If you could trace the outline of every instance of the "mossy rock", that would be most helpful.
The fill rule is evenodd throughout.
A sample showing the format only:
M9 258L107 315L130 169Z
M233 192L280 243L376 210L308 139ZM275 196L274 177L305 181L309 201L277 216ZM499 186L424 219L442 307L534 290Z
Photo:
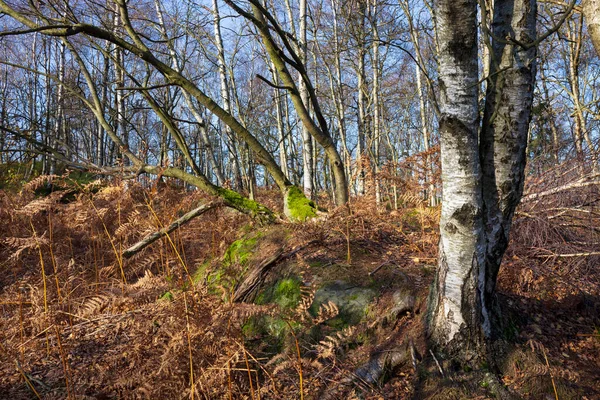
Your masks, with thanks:
M336 329L342 329L345 327L358 324L367 314L369 304L372 302L377 293L374 289L353 285L347 282L338 280L325 285L316 291L314 301L310 311L316 316L321 305L330 301L338 307L339 313L337 317L328 321L328 325Z
M267 288L258 295L255 302L258 304L278 304L283 309L291 309L296 307L299 303L301 299L301 280L296 277L288 277L275 282L275 284Z
M252 235L249 235L232 243L226 251L223 260L224 265L228 266L236 263L242 266L246 266L250 259L257 244L258 239L263 235L260 231Z

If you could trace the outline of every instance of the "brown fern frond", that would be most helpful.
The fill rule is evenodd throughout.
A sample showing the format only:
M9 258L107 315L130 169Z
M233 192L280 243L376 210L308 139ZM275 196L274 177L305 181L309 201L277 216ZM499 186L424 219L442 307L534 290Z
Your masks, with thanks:
M56 206L58 202L62 199L65 193L64 191L56 191L42 198L35 199L20 209L17 209L16 212L21 215L29 216L33 216L41 212L46 211Z
M9 257L7 261L13 262L19 259L22 253L26 250L36 249L40 245L48 245L48 239L45 232L41 237L37 237L33 236L24 238L12 237L1 240L7 247L12 248L13 253Z
M56 179L61 177L57 175L41 175L26 183L22 188L22 192L33 192L38 189L47 184L51 183Z
M90 298L77 308L77 315L81 317L87 317L101 313L107 309L111 305L115 299L115 297L110 295L98 295Z

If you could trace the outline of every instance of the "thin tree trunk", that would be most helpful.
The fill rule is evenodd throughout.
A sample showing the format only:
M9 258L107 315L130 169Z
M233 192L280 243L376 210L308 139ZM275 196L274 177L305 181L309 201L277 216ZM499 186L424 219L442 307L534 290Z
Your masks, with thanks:
M571 88L571 95L573 102L575 121L575 135L579 152L578 156L583 159L582 141L585 140L589 151L594 169L598 167L598 163L595 148L590 138L585 118L583 107L581 103L582 99L580 88L579 72L580 68L583 30L583 16L580 16L579 21L573 23L576 25L572 28L571 23L568 24L567 37L569 40L569 81Z
M298 91L297 86L281 56L280 50L272 38L264 16L261 10L253 3L252 6L254 17L257 23L257 27L261 34L265 48L275 65L283 84L288 88L292 101L300 119L312 135L324 149L325 153L332 164L335 181L336 193L335 199L336 205L344 205L348 200L347 185L343 162L328 131L327 124L322 114L314 93L307 83L307 89L313 104L315 115L319 123L319 127L312 119L305 104L303 103ZM302 70L302 74L307 74L304 65L296 65Z
M226 180L222 172L221 168L216 159L214 150L207 131L207 125L199 110L193 102L188 91L182 88L182 94L189 110L199 126L199 130L200 138L205 150L208 161L212 167L212 171L216 177L217 185L222 186ZM164 40L168 40L168 36L160 2L155 0L155 5L162 35ZM169 51L174 69L181 74L182 69L176 53L171 41L168 42Z
M223 108L227 113L231 113L231 105L224 49L221 32L220 17L218 5L218 0L213 0L214 33L217 50L217 54L220 83L221 97L223 101ZM243 188L240 163L236 143L231 127L225 124L225 131L228 142L228 146L230 150L230 162L232 165L235 185L239 191Z
M365 147L367 126L366 115L366 93L365 58L366 54L365 47L365 4L359 5L359 16L360 20L359 24L358 53L357 77L358 103L357 105L358 109L357 120L358 129L357 152L356 158L357 178L357 195L365 195L365 172L363 167L366 160L363 160L367 155Z
M556 118L549 91L547 85L544 64L540 64L540 75L542 86L544 99L547 109L547 114L548 122L550 126L552 137L552 147L551 151L554 163L556 166L560 160L560 140L558 130L556 124Z
M279 141L278 145L280 165L283 173L289 178L286 142L286 134L281 97L286 97L280 93L280 89L274 88L273 93L273 97L276 108L276 114L278 138ZM276 72L275 67L271 61L272 80L273 79L274 84L279 85L279 79Z
M303 187L305 195L311 199L314 197L314 190L313 183L315 171L313 167L313 148L312 137L306 125L302 123L303 159ZM299 29L300 33L299 42L299 56L303 64L307 66L307 0L300 0L299 6L300 12L299 18L300 20ZM308 110L310 107L309 98L305 81L300 76L299 83L299 91L302 102Z
M381 127L380 104L379 98L381 69L380 67L379 44L380 39L378 25L378 0L372 0L371 14L373 27L373 41L372 45L373 57L372 61L373 79L372 95L373 99L373 139L374 147L373 151L374 159L374 173L375 195L376 203L378 206L381 202L381 192L379 176L380 172L380 156L379 152L381 137L380 129Z

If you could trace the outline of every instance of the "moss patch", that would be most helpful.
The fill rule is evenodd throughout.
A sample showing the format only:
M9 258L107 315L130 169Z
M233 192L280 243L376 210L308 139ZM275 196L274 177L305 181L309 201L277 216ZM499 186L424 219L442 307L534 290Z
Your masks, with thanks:
M286 318L290 311L297 307L301 299L301 280L295 276L281 279L261 292L257 297L255 302L258 304L277 304L281 309L281 316L260 315L249 318L247 322L242 326L242 333L246 339L252 339L261 338L263 343L266 343L272 352L279 352L288 336L290 327L296 331L300 329L300 324L291 320L291 318Z
M292 186L288 189L285 201L285 206L284 208L286 216L291 220L302 221L312 218L316 216L316 206L314 202L308 199L300 189L296 186Z
M328 325L336 329L344 328L350 325L355 325L367 316L368 306L376 294L375 290L368 288L356 286L343 281L334 281L320 288L315 294L314 302L310 309L311 314L316 315L321 305L330 301L336 304L340 312L337 317L327 322Z
M257 243L257 240L263 235L259 232L253 235L237 240L231 244L225 253L223 263L226 267L236 263L244 267L247 266L249 260L251 255L252 255Z
M237 192L229 189L222 188L218 188L216 193L220 196L232 207L243 213L247 214L255 218L264 223L270 223L274 221L274 213L266 207L258 203L243 196Z
M273 303L277 304L284 309L291 309L295 307L299 304L301 297L301 282L299 278L295 277L290 277L278 281L273 285L258 295L256 302L258 304L266 304Z

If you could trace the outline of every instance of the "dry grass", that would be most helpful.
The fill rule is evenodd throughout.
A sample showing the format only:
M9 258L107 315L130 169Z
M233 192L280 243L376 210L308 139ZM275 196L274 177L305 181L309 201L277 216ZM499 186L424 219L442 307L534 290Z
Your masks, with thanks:
M257 264L277 249L302 249L277 264L278 275L298 274L303 282L301 299L295 307L284 310L275 305L230 303L231 293L246 266L234 262L221 269L223 254L233 241L257 229L247 217L225 208L212 210L126 261L119 254L145 235L167 224L208 197L170 185L154 193L139 185L111 184L94 193L81 189L69 203L60 192L38 199L32 191L45 181L31 182L20 194L0 193L0 310L4 328L0 332L0 397L15 399L44 398L134 398L255 399L328 398L486 398L486 389L460 375L448 382L440 378L435 366L429 369L422 317L437 252L439 207L427 207L416 180L385 176L385 168L377 178L387 185L393 180L400 189L399 209L375 203L373 190L351 201L350 212L331 208L327 218L300 224L285 224L265 233L251 260ZM514 226L514 238L499 280L509 318L514 318L513 346L503 360L504 382L523 397L535 399L549 395L561 398L595 398L600 355L597 256L564 257L560 255L591 252L598 236L598 202L596 186L558 192L521 207ZM361 324L338 330L323 323L338 314L337 307L327 304L315 315L308 312L315 295L316 278L371 284L381 293ZM408 364L394 371L381 386L348 380L376 352L407 340L414 341L417 369ZM276 352L264 337L246 337L242 328L251 317L282 317L287 323L285 338ZM410 283L418 297L415 310L392 324L379 318L391 307L394 285ZM260 191L258 200L274 209L280 209L277 193ZM555 173L554 186L581 178L569 172ZM528 184L529 192L548 191L545 178ZM217 285L204 278L220 270L224 273ZM204 276L192 276L202 264Z

